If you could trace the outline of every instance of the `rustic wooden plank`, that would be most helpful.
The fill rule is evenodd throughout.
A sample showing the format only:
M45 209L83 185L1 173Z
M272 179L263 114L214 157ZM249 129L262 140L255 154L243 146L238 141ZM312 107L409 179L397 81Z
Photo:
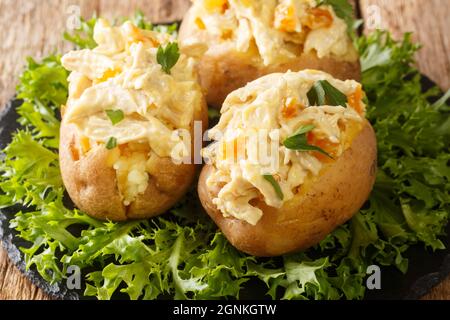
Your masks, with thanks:
M6 251L2 249L0 251L0 300L13 299L21 299L44 300L48 300L51 298L41 290L35 286L25 277L19 272L13 264L9 262Z
M53 52L62 52L69 48L69 44L63 41L62 36L70 17L69 9L74 5L78 5L81 10L82 15L90 17L97 8L98 0L46 0L45 2L34 0L35 1L23 0L0 0L0 30L4 30L0 34L0 106L3 106L8 99L14 94L17 81L17 76L23 68L26 56L32 56L38 58Z
M450 29L450 9L449 2L445 0L373 0L360 0L360 7L362 15L368 24L365 32L369 32L377 27L390 30L396 38L400 38L406 32L413 32L413 36L414 40L422 44L423 48L417 55L419 69L437 83L442 89L446 90L450 88L450 37L448 33Z
M423 300L450 300L450 275L447 279L431 290L431 292L424 297Z
M34 0L0 0L0 29L8 31L0 33L0 107L14 94L17 76L23 68L25 56L40 57L55 51L61 52L68 49L68 45L63 42L61 34L66 27L71 14L68 10L72 4L80 7L82 16L89 17L95 12L106 17L113 18L132 15L136 9L141 9L154 23L171 21L180 19L189 5L189 0L49 0L44 1ZM443 88L448 88L450 81L449 57L448 57L450 37L444 33L449 29L449 23L446 19L450 14L448 6L442 6L443 0L388 0L361 0L360 7L365 19L369 19L370 5L378 5L383 24L399 36L405 31L415 31L417 40L423 43L425 47L419 56L421 60L419 66L423 72L439 83ZM34 286L9 262L5 251L0 248L0 299L49 299L45 294ZM450 299L450 280L436 288L427 298L432 299Z

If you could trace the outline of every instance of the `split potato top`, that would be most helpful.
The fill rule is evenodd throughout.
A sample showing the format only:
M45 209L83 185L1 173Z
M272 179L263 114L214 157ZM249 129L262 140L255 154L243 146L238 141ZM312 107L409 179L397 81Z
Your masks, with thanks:
M348 34L348 28L346 22L337 16L332 7L328 5L317 5L317 0L267 0L263 1L251 0L195 0L190 12L188 22L194 25L195 32L182 38L182 45L188 54L199 57L209 50L216 50L215 46L232 47L239 52L254 52L255 65L263 62L264 66L282 64L291 60L304 53L314 52L318 58L331 57L341 61L358 61L357 53Z
M290 72L283 74L271 74L250 83L245 87L235 91L228 96L221 111L222 115L219 123L208 133L215 142L204 149L204 155L215 169L209 176L206 182L208 188L212 190L220 190L212 201L225 217L233 217L256 226L264 212L253 203L260 201L271 207L280 208L287 202L298 194L310 178L320 175L323 167L339 158L352 144L354 138L358 135L365 125L365 107L361 85L354 80L340 81L326 73L312 70L305 70L300 72Z
M158 51L172 43L175 39L168 35L138 28L129 21L120 26L112 26L105 20L99 19L94 30L94 39L97 44L96 48L69 52L61 58L63 66L71 72L69 79L69 95L67 103L63 108L62 129L74 124L77 129L77 148L72 150L74 160L83 159L102 146L109 151L104 165L115 168L120 193L125 206L130 205L138 195L142 195L146 191L149 184L149 172L159 169L153 164L163 158L182 158L186 155L183 150L178 154L174 154L177 145L183 144L180 129L191 131L195 115L200 113L204 105L204 99L198 83L193 60L181 54L172 69L164 69L164 65L158 62ZM93 180L92 184L99 183Z

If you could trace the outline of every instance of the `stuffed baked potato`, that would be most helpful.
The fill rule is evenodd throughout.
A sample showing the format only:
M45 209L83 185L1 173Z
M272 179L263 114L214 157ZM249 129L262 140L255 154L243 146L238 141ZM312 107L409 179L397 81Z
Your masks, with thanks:
M360 208L367 199L375 181L377 149L374 131L366 118L361 85L354 80L340 81L325 73L311 70L305 70L297 73L272 74L250 83L245 87L230 94L224 104L220 121L209 133L214 142L204 149L204 155L209 163L202 171L198 186L199 195L203 206L231 243L240 250L256 256L274 256L307 248L319 242L336 227L350 219Z
M168 35L140 29L128 21L119 27L113 27L100 18L95 27L94 36L98 46L92 50L71 51L62 58L63 67L71 71L69 79L69 95L67 104L63 107L60 146L60 165L63 180L68 193L76 206L93 217L115 221L153 217L166 211L186 192L194 179L196 170L192 160L193 154L191 139L195 120L200 120L206 129L208 120L206 103L197 80L193 59L179 54ZM161 64L162 58L157 56L163 54L170 42L172 58L176 63L170 70L167 64Z
M298 71L305 69L316 69L325 71L339 79L360 79L360 69L359 58L348 33L348 26L345 21L337 16L332 6L322 4L318 6L316 0L271 0L267 1L245 0L194 0L193 5L184 18L179 35L181 50L199 60L199 74L202 87L207 90L207 103L219 109L229 93L264 75L277 72Z

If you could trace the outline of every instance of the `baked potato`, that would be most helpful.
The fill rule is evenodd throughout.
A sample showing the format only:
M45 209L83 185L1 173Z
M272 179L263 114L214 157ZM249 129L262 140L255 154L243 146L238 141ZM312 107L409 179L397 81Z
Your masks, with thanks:
M245 87L230 94L225 101L219 123L208 133L214 142L203 150L208 163L202 170L198 185L198 191L202 205L233 246L242 251L255 256L275 256L308 248L316 244L337 227L351 218L361 207L368 197L375 181L377 152L375 134L365 115L364 94L359 83L352 80L340 81L325 73L311 70L305 70L297 73L272 74L250 83Z
M358 54L348 34L348 27L345 21L337 16L332 6L324 5L317 6L315 0L271 0L267 1L245 0L194 0L193 4L185 16L181 25L179 35L180 47L183 52L199 60L198 70L202 87L207 91L207 104L219 109L229 93L266 74L307 69L322 70L341 80L352 79L359 80L361 73Z
M194 151L192 140L195 120L202 121L203 129L207 128L208 119L206 102L198 82L193 59L182 55L178 59L176 48L170 36L138 28L129 21L117 27L99 19L94 30L94 37L98 46L91 50L72 51L63 56L62 63L71 73L69 77L69 96L66 104L62 109L62 122L60 130L60 146L59 150L61 174L68 194L78 208L95 218L115 221L149 218L163 213L182 197L192 183L196 175L196 168L193 161ZM166 54L170 51L176 64L169 70L170 65L157 63L157 55ZM165 51L170 44L172 49Z

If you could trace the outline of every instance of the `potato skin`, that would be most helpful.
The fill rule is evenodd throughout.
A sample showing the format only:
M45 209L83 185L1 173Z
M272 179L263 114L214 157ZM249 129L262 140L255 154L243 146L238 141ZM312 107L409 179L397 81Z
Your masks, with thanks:
M359 60L352 62L338 60L332 57L322 58L318 58L316 54L312 53L304 53L289 62L277 65L264 66L261 60L255 62L255 58L247 53L243 53L236 50L231 46L220 46L216 45L209 48L208 52L201 56L198 62L198 71L202 88L206 90L207 104L219 110L228 94L265 75L279 72L283 73L289 70L294 72L306 69L314 69L326 72L338 79L343 80L352 79L358 81L361 79L361 69ZM198 32L192 18L191 10L187 12L180 27L179 36L181 51L187 55L190 55L189 49L183 47L183 41L188 38L196 38L207 45L212 41Z
M171 158L159 158L158 163L158 175L150 176L148 186L144 193L139 195L133 203L127 207L123 206L122 198L119 191L115 169L107 165L107 161L110 151L103 146L94 147L85 156L78 159L74 158L71 148L76 145L78 131L75 125L62 122L60 133L60 143L59 154L61 175L68 194L77 207L91 216L100 220L123 221L131 219L141 219L150 218L164 213L184 195L192 183L196 175L197 169L196 164L185 164L177 165L173 163ZM208 122L207 107L205 101L202 101L202 110L195 115L195 119L203 121L203 130L207 130Z
M198 190L201 202L206 211L219 227L233 246L246 253L257 256L275 256L306 249L318 243L337 227L351 218L361 207L367 199L372 189L375 180L377 164L377 151L375 133L367 121L362 130L355 138L350 148L345 151L336 161L325 165L320 174L308 182L300 193L296 195L279 209L267 206L262 200L255 205L263 211L263 218L254 226L244 221L231 217L225 218L212 201L220 190L209 190L206 184L206 180L215 169L211 166L205 166L200 176Z

